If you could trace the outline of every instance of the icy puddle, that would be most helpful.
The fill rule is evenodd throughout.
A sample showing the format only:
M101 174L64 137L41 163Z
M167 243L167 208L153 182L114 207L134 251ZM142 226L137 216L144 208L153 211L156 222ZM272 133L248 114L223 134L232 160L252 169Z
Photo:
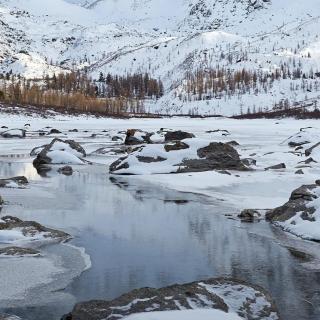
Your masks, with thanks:
M299 252L287 249L285 245L302 247L307 243L287 235L263 222L248 225L223 215L236 210L225 205L223 201L186 193L179 193L128 177L110 177L104 165L75 167L75 173L69 177L52 173L46 178L39 177L31 164L19 162L10 163L2 162L0 168L0 176L10 176L25 175L31 182L26 189L1 189L1 194L8 203L3 209L2 214L9 214L25 220L35 220L42 224L70 233L74 238L67 244L52 245L45 248L45 255L42 259L34 258L20 258L0 259L0 312L13 313L27 320L59 320L61 315L70 311L75 302L94 299L112 299L135 288L149 287L162 287L175 283L184 283L214 277L226 276L240 279L260 285L270 291L284 319L303 320L318 320L320 316L320 271ZM317 252L319 245L312 243L307 246L309 251ZM82 250L76 248L84 248L91 259L92 267L81 273L91 263Z

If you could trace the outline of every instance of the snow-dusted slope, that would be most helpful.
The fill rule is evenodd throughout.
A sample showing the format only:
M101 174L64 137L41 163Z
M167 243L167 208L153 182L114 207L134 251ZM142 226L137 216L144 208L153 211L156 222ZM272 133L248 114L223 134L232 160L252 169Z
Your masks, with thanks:
M288 80L278 81L267 91L203 101L186 101L184 82L186 71L226 66L234 71L243 68L264 72L271 72L285 63L291 68L296 64L305 72L320 70L320 41L318 33L320 25L320 8L318 0L280 0L100 0L52 0L43 5L43 0L0 0L0 71L20 73L30 78L40 78L45 74L73 68L87 68L95 78L100 73L124 74L128 72L148 72L154 77L160 77L165 84L166 94L157 104L148 106L153 111L173 113L206 113L233 114L249 108L269 108L287 98L290 103L316 99L320 93L317 89L317 79L308 80L312 90L292 90L293 86L302 88L301 79L294 82Z

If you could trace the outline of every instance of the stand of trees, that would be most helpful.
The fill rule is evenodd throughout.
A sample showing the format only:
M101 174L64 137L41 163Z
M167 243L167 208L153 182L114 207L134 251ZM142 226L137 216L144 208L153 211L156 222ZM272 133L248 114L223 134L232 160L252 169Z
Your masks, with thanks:
M298 90L307 91L313 90L318 91L320 88L320 83L316 80L309 84L307 80L313 80L317 78L318 72L314 73L311 69L309 73L303 73L300 67L290 69L287 65L283 64L280 68L271 72L265 71L253 71L244 69L238 70L233 70L225 68L209 69L200 69L194 72L187 72L185 80L182 86L182 90L175 92L181 101L196 101L216 99L221 99L222 97L229 96L249 94L256 94L266 92L272 88L275 80L301 80L301 83L293 82L290 85L290 90L294 91Z
M101 73L99 81L94 81L85 74L78 71L77 72L63 73L51 77L47 76L43 79L39 80L28 80L11 74L0 77L0 101L9 104L17 104L61 108L68 110L75 110L83 112L97 112L107 114L144 113L144 101L146 98L155 99L159 98L163 93L163 87L161 81L153 79L147 74L136 74L132 76L121 77L108 75L105 79Z

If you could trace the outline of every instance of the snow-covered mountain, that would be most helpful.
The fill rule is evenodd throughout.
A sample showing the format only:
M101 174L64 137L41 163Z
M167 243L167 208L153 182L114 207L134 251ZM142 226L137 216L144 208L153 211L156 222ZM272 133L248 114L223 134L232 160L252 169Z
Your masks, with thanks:
M150 104L149 110L172 113L184 113L189 112L213 114L234 114L248 108L270 108L281 101L286 100L291 104L295 102L315 100L318 96L318 79L314 75L305 85L301 84L302 80L282 79L275 82L271 87L266 89L258 88L254 92L238 95L228 95L205 99L186 98L186 73L191 71L225 67L231 70L249 70L268 73L286 65L291 71L298 66L306 75L312 69L316 74L320 69L320 6L317 0L215 0L49 0L44 4L42 0L0 0L0 71L18 73L28 78L40 78L44 75L74 68L87 69L96 79L100 72L116 74L139 72L148 72L154 77L161 78L165 85L165 95L155 104Z

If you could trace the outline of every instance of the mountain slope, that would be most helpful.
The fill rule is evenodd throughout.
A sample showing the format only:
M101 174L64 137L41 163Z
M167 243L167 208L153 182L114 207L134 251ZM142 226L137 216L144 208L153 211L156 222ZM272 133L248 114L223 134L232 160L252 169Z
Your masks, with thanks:
M306 100L318 100L318 78L304 80L308 82L303 85L301 79L280 79L267 89L263 88L245 94L210 96L198 98L186 93L186 73L199 70L208 70L214 68L227 68L231 73L244 68L261 73L272 73L284 66L292 72L298 66L302 73L309 74L311 69L316 73L320 68L320 41L318 34L320 23L320 7L317 0L309 0L307 4L301 0L175 0L53 0L44 6L42 0L0 0L0 35L2 42L0 49L0 71L18 73L30 78L41 78L45 74L51 74L76 68L85 69L97 79L100 73L124 74L138 72L147 72L162 79L165 85L165 96L155 105L146 105L150 110L171 113L207 113L232 114L251 108L271 108L287 99L290 105Z

